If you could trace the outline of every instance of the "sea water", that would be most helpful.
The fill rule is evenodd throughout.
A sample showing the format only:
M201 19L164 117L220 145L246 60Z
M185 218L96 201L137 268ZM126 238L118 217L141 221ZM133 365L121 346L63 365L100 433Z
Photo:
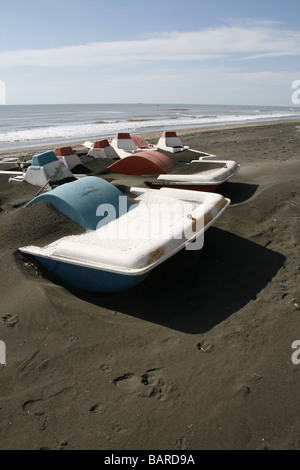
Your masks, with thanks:
M113 137L117 132L144 133L155 131L173 130L230 124L300 118L300 107L233 106L220 105L174 104L137 104L92 104L52 105L0 105L0 151L25 147L52 146L72 142L76 142Z

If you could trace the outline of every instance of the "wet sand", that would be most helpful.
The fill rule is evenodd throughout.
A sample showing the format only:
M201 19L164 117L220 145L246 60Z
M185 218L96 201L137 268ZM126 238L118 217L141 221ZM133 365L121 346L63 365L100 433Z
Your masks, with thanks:
M24 205L37 194L38 188L19 182L8 182L8 177L0 175L1 270L0 339L6 343L6 366L0 364L0 449L80 449L115 450L288 449L300 449L299 423L300 409L299 401L300 365L292 363L292 343L300 338L300 255L300 122L280 122L177 131L184 144L201 151L217 154L219 159L234 160L242 166L231 180L219 187L219 192L231 199L231 205L213 227L206 232L203 249L197 252L184 250L156 268L140 286L120 294L99 295L66 288L18 252L18 247L30 244L44 244L71 233L81 233L81 229L47 203L40 203L24 209ZM95 171L82 146L75 142L73 147L87 167ZM131 176L111 181L127 191L132 182ZM37 149L24 149L18 153L23 157L38 153ZM144 135L154 145L160 133Z

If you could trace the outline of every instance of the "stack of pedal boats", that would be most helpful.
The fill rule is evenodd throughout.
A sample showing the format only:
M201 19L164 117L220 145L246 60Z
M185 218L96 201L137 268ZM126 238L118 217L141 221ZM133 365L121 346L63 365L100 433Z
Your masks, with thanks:
M22 175L15 175L18 179L40 187L39 193L25 208L43 200L52 204L55 208L84 229L82 234L63 237L46 246L27 246L18 248L22 253L32 256L65 285L87 291L107 293L124 291L138 285L152 270L182 249L197 250L202 248L205 231L219 218L230 204L230 200L215 192L216 188L238 172L239 166L236 162L219 160L217 156L183 146L176 133L170 131L163 133L156 146L148 144L142 136L118 133L109 144L107 139L84 143L90 158L108 161L107 171L113 175L135 175L150 179L146 188L142 185L129 188L126 195L117 187L103 178L82 173L74 172L74 168L84 168L79 157L74 154L71 147L58 148L33 157L31 164Z

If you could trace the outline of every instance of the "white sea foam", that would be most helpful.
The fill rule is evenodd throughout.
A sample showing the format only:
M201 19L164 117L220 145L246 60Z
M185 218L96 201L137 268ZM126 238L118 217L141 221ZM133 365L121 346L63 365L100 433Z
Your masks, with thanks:
M31 106L26 110L16 107L7 110L7 117L0 115L0 149L18 147L22 145L32 146L57 142L77 141L96 138L111 137L117 132L139 133L154 130L163 130L226 124L285 119L291 117L300 117L300 108L264 108L213 106L187 105L181 108L177 105L127 105L120 105L120 110L117 105L91 105L75 108L59 105L55 108L44 106L40 107Z

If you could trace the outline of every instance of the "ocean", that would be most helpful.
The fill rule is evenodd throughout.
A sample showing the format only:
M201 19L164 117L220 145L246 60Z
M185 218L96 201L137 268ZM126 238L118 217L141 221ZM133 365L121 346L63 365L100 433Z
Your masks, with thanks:
M67 143L113 137L117 132L142 133L157 131L171 130L230 124L300 118L300 107L292 107L240 106L182 104L92 104L52 105L0 105L0 151L31 147L62 145Z

